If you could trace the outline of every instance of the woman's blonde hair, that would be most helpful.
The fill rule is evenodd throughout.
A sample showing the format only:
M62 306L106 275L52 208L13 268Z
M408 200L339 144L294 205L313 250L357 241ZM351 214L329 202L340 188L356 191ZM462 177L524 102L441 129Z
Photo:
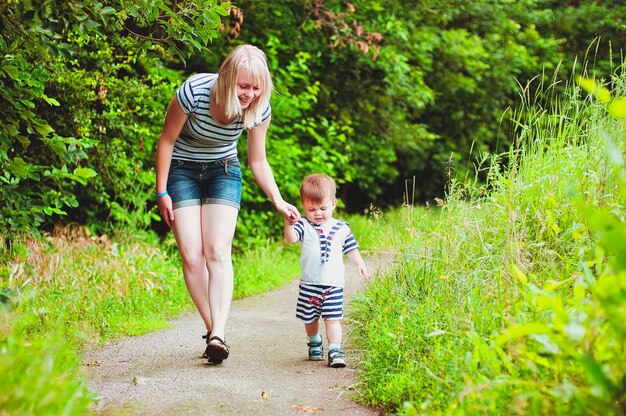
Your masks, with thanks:
M220 67L214 90L216 104L224 108L227 117L235 117L241 115L244 128L249 129L261 123L263 113L269 105L273 84L264 52L252 45L241 45L234 48L225 59ZM248 76L253 80L255 86L259 87L261 92L258 98L251 102L250 106L244 110L241 107L237 94L237 81L240 74Z
M330 176L323 174L311 174L304 179L300 187L300 196L302 201L309 201L313 203L322 203L326 198L330 198L334 202L336 199L336 186L334 181Z

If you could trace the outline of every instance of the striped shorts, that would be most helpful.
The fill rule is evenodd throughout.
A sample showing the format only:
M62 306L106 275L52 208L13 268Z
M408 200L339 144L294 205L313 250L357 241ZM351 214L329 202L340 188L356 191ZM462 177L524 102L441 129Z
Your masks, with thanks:
M301 284L299 287L299 292L296 310L296 318L305 323L312 323L316 321L321 317L326 320L339 320L343 319L343 288L323 285L309 285Z

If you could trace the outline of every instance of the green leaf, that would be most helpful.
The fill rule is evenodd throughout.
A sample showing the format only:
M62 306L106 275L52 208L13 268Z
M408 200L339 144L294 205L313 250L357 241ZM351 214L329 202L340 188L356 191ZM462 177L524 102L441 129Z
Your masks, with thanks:
M60 106L60 103L55 99L44 94L42 97L47 103L51 105L56 107Z
M595 81L595 79L589 78L579 77L578 80L579 84L583 89L589 93L593 94L601 103L605 104L611 99L611 95L608 89Z
M43 212L47 215L57 214L60 215L66 215L66 212L58 208L52 207L47 207L43 209Z
M215 11L222 16L228 16L229 14L229 9L233 7L231 5L232 3L230 2L223 2L215 7Z
M100 14L103 15L107 15L115 13L116 11L113 7L107 6L100 10Z
M17 67L9 65L5 66L2 66L0 69L4 72L11 78L14 80L18 79L19 72Z
M591 229L598 233L600 244L609 252L614 254L613 263L617 265L620 269L626 269L626 247L623 243L626 239L626 225L618 219L607 209L592 209L588 207L581 207L589 223Z
M69 178L78 182L83 185L87 185L87 179L97 176L97 172L90 168L79 167L75 168L72 174L68 175Z
M216 27L220 25L221 24L221 20L218 13L217 13L213 10L209 9L204 12L203 17L203 21L210 27Z
M33 122L33 125L36 131L41 135L45 137L54 132L54 129L46 122Z

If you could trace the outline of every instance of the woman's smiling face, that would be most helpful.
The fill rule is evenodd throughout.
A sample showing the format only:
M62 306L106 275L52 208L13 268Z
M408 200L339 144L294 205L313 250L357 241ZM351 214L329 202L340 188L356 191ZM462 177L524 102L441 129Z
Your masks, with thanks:
M236 85L236 91L238 99L242 109L248 108L252 102L258 98L262 92L260 88L254 81L253 77L248 74L243 73L239 74Z

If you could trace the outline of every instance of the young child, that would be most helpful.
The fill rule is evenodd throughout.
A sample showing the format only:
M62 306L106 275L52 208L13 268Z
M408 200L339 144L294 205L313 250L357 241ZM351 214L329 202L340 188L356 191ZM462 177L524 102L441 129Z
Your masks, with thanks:
M366 282L369 277L366 266L359 252L357 243L347 222L331 217L336 206L336 185L331 177L321 174L314 174L305 178L300 188L301 201L306 217L291 221L285 220L284 235L288 243L301 242L301 275L296 313L296 317L305 324L306 333L309 339L308 346L309 360L319 361L324 360L323 341L319 331L320 327L319 320L320 316L324 319L326 334L328 341L328 366L335 368L346 367L345 354L341 349L342 331L340 321L343 317L343 289L345 283L344 253L358 269L359 276Z

